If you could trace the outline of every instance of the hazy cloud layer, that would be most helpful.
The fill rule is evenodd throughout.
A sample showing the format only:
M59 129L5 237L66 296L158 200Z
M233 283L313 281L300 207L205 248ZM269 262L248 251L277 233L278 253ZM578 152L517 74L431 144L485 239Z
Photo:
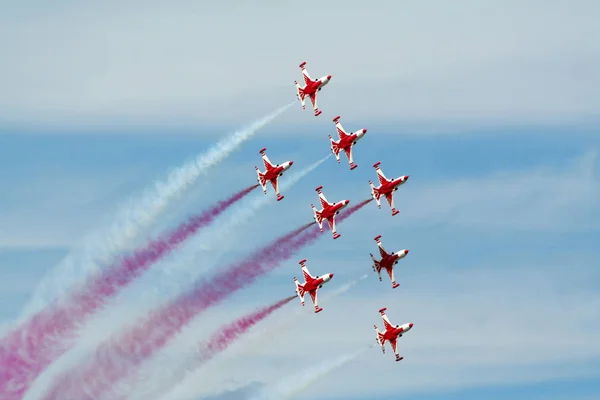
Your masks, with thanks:
M166 4L150 0L88 4L69 2L50 7L36 0L25 8L17 3L4 8L0 43L7 61L0 66L0 120L9 125L28 126L140 127L179 126L247 120L294 99L293 81L301 78L298 64L304 60L312 77L333 74L332 82L320 94L321 117L313 118L310 111L300 112L300 105L288 113L286 122L315 124L339 114L357 119L376 118L405 121L492 120L506 124L507 120L532 122L565 121L598 116L600 82L596 72L600 63L600 53L595 38L599 36L600 5L594 0L461 1L380 1L375 5L357 2L338 3L309 0L299 3L287 0L264 2L262 7L238 2L201 2L179 1Z

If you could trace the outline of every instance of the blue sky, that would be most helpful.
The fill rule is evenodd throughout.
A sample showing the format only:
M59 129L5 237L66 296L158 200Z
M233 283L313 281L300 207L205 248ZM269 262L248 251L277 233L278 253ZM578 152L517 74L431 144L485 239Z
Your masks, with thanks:
M2 43L12 61L0 66L0 84L7 89L0 96L0 180L4 188L0 201L0 324L11 325L44 283L46 297L89 270L75 268L69 276L51 273L66 255L81 247L81 238L111 221L119 207L224 136L293 100L292 81L300 77L297 65L304 59L313 78L330 73L335 77L321 93L319 118L295 104L171 203L154 224L139 233L130 248L256 180L253 165L261 165L258 150L264 146L273 162L296 161L284 179L329 154L327 134L335 134L332 118L339 114L347 131L368 128L367 136L355 147L356 171L331 158L285 192L283 202L273 201L216 243L210 236L230 230L226 217L158 264L88 323L78 351L85 354L95 343L187 287L190 276L209 275L281 233L310 220L315 186L323 185L328 200L347 198L356 203L369 197L368 179L376 179L372 164L378 160L387 177L410 175L409 181L395 193L400 214L392 218L385 202L380 210L372 203L337 228L343 236L334 242L328 234L290 259L285 265L197 319L148 368L176 365L200 338L210 335L222 323L291 293L300 258L306 258L312 274L335 273L335 278L322 290L324 313L303 313L291 329L281 327L301 307L294 301L179 387L191 399L199 399L250 384L269 385L374 342L372 324L382 325L377 310L385 306L394 323L414 322L415 328L400 341L401 364L375 347L309 386L319 399L378 399L395 395L428 400L461 398L590 399L600 391L599 361L600 253L600 132L598 67L600 55L596 46L598 5L590 1L543 1L476 3L461 0L451 7L443 2L382 2L386 14L354 4L343 9L310 1L293 14L274 4L251 25L241 5L239 14L230 14L221 5L179 2L168 7L157 2L106 2L101 7L65 3L33 13L13 5L4 13L2 26L19 40ZM388 250L412 250L397 266L398 289L376 279L369 262L377 233ZM325 300L325 293L368 272L369 277L341 296ZM323 10L314 31L289 27L315 9ZM238 209L264 195L254 192ZM53 378L50 372L40 378L40 387ZM307 46L315 36L323 46ZM335 29L336 21L347 21L348 26ZM49 52L48 43L62 43ZM220 398L244 398L234 393Z

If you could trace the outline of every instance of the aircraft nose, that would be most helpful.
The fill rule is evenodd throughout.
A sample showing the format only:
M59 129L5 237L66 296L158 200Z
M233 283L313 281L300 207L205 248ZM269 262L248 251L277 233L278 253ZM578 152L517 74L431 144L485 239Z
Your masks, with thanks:
M409 328L412 328L413 327L413 323L409 323Z
M330 75L329 75L327 76L327 80L329 80L333 77Z
M403 179L404 181L408 180L409 176L404 176Z
M289 161L289 164L290 166L293 165L294 162L293 161Z
M404 252L405 255L409 253L409 250L407 249L405 249Z
M333 273L330 273L329 276L330 280L334 275Z

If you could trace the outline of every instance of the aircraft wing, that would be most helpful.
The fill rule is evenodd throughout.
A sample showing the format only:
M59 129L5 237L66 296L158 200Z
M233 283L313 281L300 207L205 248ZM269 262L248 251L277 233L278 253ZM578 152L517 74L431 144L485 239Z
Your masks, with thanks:
M394 203L393 191L385 195L385 197L390 207L393 209L395 208Z
M388 256L388 254L387 252L382 245L381 242L378 241L378 246L380 254L382 258Z
M350 146L346 148L344 148L344 150L350 164L353 164L353 153L352 148L353 150L353 146L351 143Z
M397 338L391 338L393 339L389 339L390 345L395 355L398 355L397 346Z
M386 270L391 282L395 282L394 272L393 265L386 268Z
M330 207L334 204L328 202L326 198L319 188L318 193L321 204L322 207L325 208Z
M381 312L382 320L383 318L384 327L386 331L394 328L393 327L393 326L389 320L387 316L384 312Z
M317 295L318 288L312 289L309 293L314 306L318 308L318 293Z
M327 221L329 225L332 232L336 232L336 228L335 227L336 225L335 220L335 216L331 216L327 218Z
M379 163L377 163L375 169L376 167L376 170L380 184L382 184L392 181L385 176L383 172L379 166Z
M277 176L271 180L271 183L273 188L275 192L276 193L280 193L279 190L279 181L278 183L279 176Z
M268 157L265 152L262 152L262 156L264 167L265 165L266 170L269 170L274 168L274 166L270 161Z
M315 92L310 94L309 93L309 97L313 106L313 109L316 111L318 109L317 98L317 93Z
M310 281L315 279L311 274L308 269L304 263L301 263L303 275L306 282Z
M341 140L350 135L344 130L344 129L342 125L339 121L340 117L338 115L333 121L335 122L338 135Z
M373 240L375 240L378 246L380 254L382 258L387 256L388 254L387 252L382 245L381 240L380 242L381 235L379 235Z
M305 66L306 64L306 62L304 62L300 64L300 66L305 84L309 84L312 80Z

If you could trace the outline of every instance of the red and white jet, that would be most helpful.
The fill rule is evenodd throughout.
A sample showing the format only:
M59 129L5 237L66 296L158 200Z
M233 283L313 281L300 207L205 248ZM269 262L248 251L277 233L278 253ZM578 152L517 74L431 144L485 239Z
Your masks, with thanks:
M324 309L318 306L317 291L335 275L331 273L328 273L321 276L315 277L312 276L305 265L306 259L304 259L299 262L304 276L305 283L301 284L295 276L294 281L296 285L296 292L301 301L303 307L304 305L304 294L309 293L315 308L315 313L318 313Z
M297 97L301 102L303 110L305 107L305 97L309 96L313 106L315 114L313 115L317 116L321 114L321 112L318 108L317 101L317 92L321 90L331 79L331 75L325 76L320 78L316 80L312 80L307 71L305 67L306 62L302 62L299 66L301 70L305 84L304 86L300 86L296 80L295 83L297 90Z
M403 184L408 180L409 176L405 175L395 179L387 179L379 166L381 162L376 162L373 166L376 170L380 186L375 188L372 181L368 180L371 187L371 194L376 201L379 209L381 208L380 197L384 195L392 211L392 216L398 215L399 211L395 209L394 203L393 192L397 190L399 186Z
M311 204L314 213L314 217L319 226L321 232L323 232L323 220L327 220L328 223L333 234L333 239L338 239L341 235L337 233L336 229L335 220L335 216L344 208L349 204L349 200L343 200L336 203L329 203L325 197L321 190L324 186L319 186L316 190L319 196L322 207L323 208L319 211L315 208L314 204Z
M353 162L352 147L366 134L367 130L364 128L352 133L347 133L344 129L339 121L341 116L336 116L333 120L336 126L339 138L337 142L329 134L329 138L331 142L331 149L336 158L338 163L340 163L340 158L339 153L343 150L347 156L350 166L350 170L355 169L358 165Z
M401 325L392 325L385 313L386 307L379 310L382 317L385 331L381 333L378 329L376 325L374 325L375 330L377 335L376 340L379 345L381 345L382 351L385 355L385 342L388 341L391 347L394 352L396 357L396 361L400 361L404 358L399 356L397 349L397 339L407 332L413 327L413 323L409 323Z
M378 274L380 282L382 281L381 272L382 268L386 270L390 279L392 283L392 287L396 288L400 286L400 284L396 283L394 275L394 266L398 263L400 259L404 258L409 252L409 250L405 249L399 251L394 253L388 253L384 248L380 240L381 236L379 235L374 238L378 246L380 254L382 258L379 260L375 259L374 255L370 253L371 258L373 262L373 270Z
M266 168L265 172L261 172L257 166L255 167L258 177L257 179L262 187L265 194L267 193L266 186L267 181L270 181L277 196L277 201L281 200L285 197L280 194L279 187L279 183L278 179L282 176L284 171L288 170L293 164L293 161L288 161L281 164L273 165L270 161L266 154L266 147L260 150L265 168Z

